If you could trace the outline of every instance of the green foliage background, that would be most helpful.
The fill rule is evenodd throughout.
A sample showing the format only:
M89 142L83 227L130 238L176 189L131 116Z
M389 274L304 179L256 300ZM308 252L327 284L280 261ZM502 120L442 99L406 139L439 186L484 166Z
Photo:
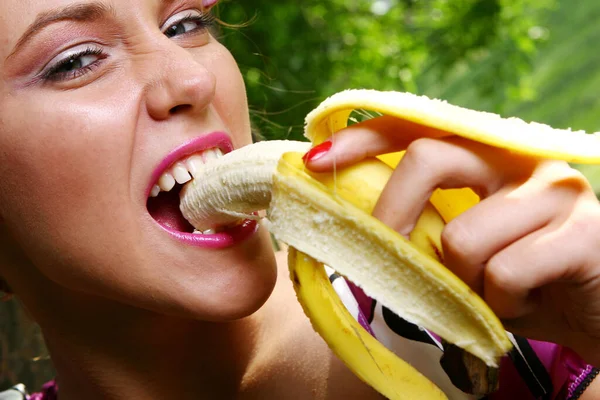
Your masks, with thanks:
M294 1L264 2L250 0L223 2L217 13L226 22L237 23L249 21L247 28L223 29L221 38L237 58L245 76L255 126L267 138L300 136L304 116L324 98L340 90L351 88L376 88L382 90L403 90L461 101L480 109L504 111L508 104L534 98L530 77L537 47L547 37L547 29L541 26L550 11L556 7L556 0L428 0L352 0L304 1L300 4ZM469 98L465 100L462 92L469 92Z
M218 37L234 53L246 80L252 118L256 131L268 138L301 138L304 116L322 100L335 92L350 88L374 88L384 90L404 90L439 98L471 108L497 112L507 116L513 115L563 128L599 130L600 101L597 93L600 86L600 53L594 50L600 38L597 22L600 18L600 2L595 0L408 0L283 0L272 2L254 0L223 0L215 11L219 18L228 24L246 24L245 27L219 28ZM0 390L16 382L23 382L36 389L53 374L37 329L29 321L16 302L0 304ZM596 188L600 193L600 170L593 166L580 166Z

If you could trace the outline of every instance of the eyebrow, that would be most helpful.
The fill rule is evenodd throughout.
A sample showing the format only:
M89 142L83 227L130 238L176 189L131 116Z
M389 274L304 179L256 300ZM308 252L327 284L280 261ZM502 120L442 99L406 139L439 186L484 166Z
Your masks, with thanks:
M112 7L101 2L95 2L93 3L87 3L73 4L62 8L54 9L42 12L37 16L35 20L27 29L17 42L13 50L7 58L8 60L15 54L41 30L52 24L63 21L71 21L92 22L103 19L110 15L115 15L115 11Z

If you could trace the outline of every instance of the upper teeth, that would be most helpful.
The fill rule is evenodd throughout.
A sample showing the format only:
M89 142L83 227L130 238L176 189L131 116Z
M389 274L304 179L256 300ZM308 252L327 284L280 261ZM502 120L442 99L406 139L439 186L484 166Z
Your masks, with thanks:
M158 181L153 187L150 193L152 197L158 196L161 191L168 192L174 187L176 183L183 184L190 181L195 175L198 170L205 164L222 156L223 154L221 150L217 148L213 148L190 156L185 159L178 161L162 174Z

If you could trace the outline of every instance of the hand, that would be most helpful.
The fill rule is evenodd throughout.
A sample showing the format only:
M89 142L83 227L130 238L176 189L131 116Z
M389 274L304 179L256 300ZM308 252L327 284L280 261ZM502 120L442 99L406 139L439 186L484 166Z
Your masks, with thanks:
M503 321L507 329L522 336L561 344L572 348L590 363L600 366L600 206L590 185L580 173L562 162L532 159L390 117L380 117L347 128L335 134L330 149L307 161L307 167L315 171L332 170L334 161L338 167L355 163L366 157L407 149L406 153L383 192L372 214L405 236L409 234L433 191L437 188L471 187L483 199L480 203L448 223L441 236L446 265L480 295Z

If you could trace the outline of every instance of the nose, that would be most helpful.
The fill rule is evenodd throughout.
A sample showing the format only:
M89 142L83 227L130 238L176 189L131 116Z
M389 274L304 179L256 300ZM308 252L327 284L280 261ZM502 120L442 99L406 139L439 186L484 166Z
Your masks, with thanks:
M147 110L150 117L156 120L164 120L174 115L185 113L198 114L204 111L214 98L216 85L215 75L202 64L195 59L192 53L167 39L167 44L163 48L155 49L156 63L152 63L154 72L152 81L147 83L145 93Z

